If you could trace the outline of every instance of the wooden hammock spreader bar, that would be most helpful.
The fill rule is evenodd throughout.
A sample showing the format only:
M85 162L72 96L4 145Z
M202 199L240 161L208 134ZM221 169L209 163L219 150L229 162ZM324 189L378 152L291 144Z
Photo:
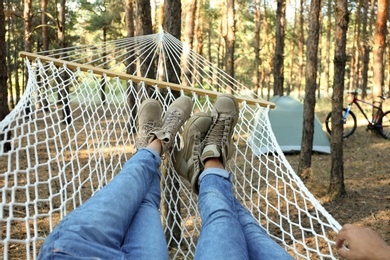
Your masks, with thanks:
M162 88L170 88L177 91L183 90L185 92L194 92L201 96L207 95L211 97L216 97L220 93L213 91L207 90L184 86L178 84L161 81L143 77L136 76L121 72L116 72L105 69L99 68L94 67L89 65L85 65L73 62L54 58L23 51L19 53L20 57L27 58L31 61L38 59L44 62L51 62L57 66L61 66L66 65L66 67L72 70L76 70L79 69L86 72L92 71L94 73L98 75L105 75L111 77L117 77L123 80L131 80L137 83L143 82L148 85L155 86ZM236 96L237 101L242 102L246 102L247 104L254 105L258 104L263 107L271 106L269 107L274 109L275 104L271 102L249 98L242 97Z

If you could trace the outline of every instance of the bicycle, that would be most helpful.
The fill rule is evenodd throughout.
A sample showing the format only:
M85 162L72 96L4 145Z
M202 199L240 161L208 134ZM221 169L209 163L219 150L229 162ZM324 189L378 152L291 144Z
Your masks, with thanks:
M370 103L364 100L357 97L359 91L354 91L350 92L346 92L352 96L352 101L348 104L346 108L343 108L343 138L347 138L352 135L355 131L357 127L357 122L355 114L351 110L353 104L355 104L368 122L366 131L373 130L377 131L384 139L390 138L390 111L383 112L382 107L383 102L387 99L387 95L383 94L380 97L382 101L375 101L374 103ZM360 102L371 106L377 109L377 111L370 121L369 117L366 114L363 109L358 102ZM332 112L330 112L326 118L326 128L328 133L331 134L331 120ZM379 105L376 104L379 103Z

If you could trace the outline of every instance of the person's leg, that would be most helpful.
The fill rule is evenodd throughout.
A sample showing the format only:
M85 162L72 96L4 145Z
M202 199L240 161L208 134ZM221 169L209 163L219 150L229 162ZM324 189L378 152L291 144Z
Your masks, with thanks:
M195 193L199 193L198 203L202 220L202 227L200 237L198 241L195 257L197 259L245 259L248 257L245 237L243 233L234 208L234 199L230 174L224 168L226 162L230 155L230 149L233 131L238 118L238 104L232 95L220 95L215 102L213 110L210 117L204 114L197 114L190 119L185 128L184 135L184 146L183 150L179 151L176 156L175 168L179 175L183 177L191 183Z
M209 159L205 165L205 169L199 177L199 181L200 189L198 203L202 220L202 224L201 233L198 241L195 258L198 259L248 259L248 252L245 237L235 209L233 192L230 174L224 169L222 164L219 159L215 159L221 167L208 167L208 163L214 159Z
M139 149L135 155L126 163L120 173L107 185L93 196L81 206L65 217L57 226L45 241L40 252L40 259L54 258L85 257L94 257L106 259L115 259L123 257L129 248L128 244L122 245L130 240L125 235L143 237L145 232L155 233L156 251L158 256L167 255L167 249L164 235L161 231L161 221L157 218L159 202L160 154L171 147L177 131L189 116L192 108L191 98L183 97L175 101L169 109L162 125L161 120L161 108L156 101L150 100L145 101L139 112L140 125L138 149L147 145L147 149ZM132 223L139 224L137 219L146 219L154 222L149 226L157 229L140 230L137 232L129 232ZM152 131L167 133L162 141ZM148 243L140 244L148 256L150 248ZM170 116L173 112L174 117Z
M244 208L240 202L235 198L234 199L235 209L238 216L238 219L242 227L245 237L248 249L249 258L254 260L259 259L292 259L285 249L284 249L278 244L268 236L266 232L253 217L248 210Z
M124 166L119 174L103 188L95 194L83 204L65 217L45 240L44 244L41 249L40 258L44 259L56 256L61 258L66 256L81 257L96 257L105 259L122 257L121 248L125 233L128 229L134 215L140 206L143 199L148 192L153 180L159 176L158 168L160 164L160 158L157 152L150 149L140 149Z
M149 191L146 195L132 221L129 228L126 233L122 247L122 251L126 254L126 259L168 259L167 245L161 222L160 214L158 210L160 205L160 179L156 175L151 184ZM174 144L176 133L183 124L190 116L192 108L192 101L189 97L183 96L173 102L165 114L162 124L162 128L148 129L144 131L161 141L158 148L160 148L162 153L171 148Z
M153 179L149 190L132 220L129 228L127 232L122 246L122 250L126 255L126 259L168 259L167 245L161 222L160 214L158 210L160 206L160 179L157 175Z

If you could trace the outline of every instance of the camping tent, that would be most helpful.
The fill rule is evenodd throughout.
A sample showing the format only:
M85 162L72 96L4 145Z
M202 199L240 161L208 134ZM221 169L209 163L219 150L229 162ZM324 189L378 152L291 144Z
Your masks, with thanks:
M269 110L269 119L277 142L284 153L288 153L299 152L301 147L303 120L303 104L296 99L290 96L275 96L269 101L275 103L275 108ZM320 122L315 116L315 124L313 146L313 151L330 154L330 143L326 133L323 130ZM262 153L273 152L275 148L271 147L265 147L261 145L261 138L270 138L270 136L264 136L265 131L261 131L261 129L257 129L258 131L254 131L253 135L251 139L252 144L252 148L256 154ZM259 117L257 120L261 120Z

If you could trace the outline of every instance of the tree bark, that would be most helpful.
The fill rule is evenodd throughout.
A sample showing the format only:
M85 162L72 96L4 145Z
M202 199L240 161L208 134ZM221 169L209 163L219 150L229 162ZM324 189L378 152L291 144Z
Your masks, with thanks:
M332 0L328 0L327 7L327 16L328 22L327 20L326 32L325 57L326 62L325 63L324 72L325 76L324 83L324 87L325 91L324 92L324 96L325 98L329 97L330 74L330 58L331 54L330 53L330 49L332 21Z
M200 56L203 56L204 38L203 40L204 30L203 26L204 20L203 22L203 17L201 14L201 0L196 0L196 4L195 21L195 40L194 45L197 52ZM202 82L205 80L208 82L203 75L203 71L200 71L197 79L195 78L192 79L194 85L197 82ZM194 58L199 61L202 62L204 61L198 57Z
M368 20L368 31L366 34L364 52L363 61L363 83L362 94L362 98L366 98L367 94L368 77L369 63L371 47L369 43L373 32L373 26L375 10L375 0L371 0L370 9L370 17ZM368 5L368 0L366 2L365 0L365 5ZM367 7L367 14L368 12L368 6Z
M368 18L369 2L365 0L362 0L363 3L362 8L363 6L362 25L362 53L361 57L362 61L361 78L361 83L360 85L362 89L362 97L365 98L364 92L365 93L366 93L368 78L368 74L369 52L370 52L369 45L369 40L370 38L368 34Z
M6 63L6 51L5 36L6 32L5 25L4 4L3 0L0 0L0 122L9 114L8 99L7 83L8 75ZM11 137L11 132L7 131L7 129L0 129L0 140L5 141L3 144L3 147L0 147L0 151L7 152L11 149L11 144L9 141Z
M150 1L139 0L135 0L135 36L139 36L148 35L153 33L152 27L151 8ZM154 64L151 59L153 57L148 57L146 53L141 56L139 60L137 66L138 70L137 72L138 76L149 78L154 78L156 71ZM147 89L147 93L151 96L153 90L146 85ZM136 88L139 89L140 85Z
M311 159L313 147L314 131L315 109L316 100L315 95L317 87L317 74L318 54L318 50L320 26L320 22L319 18L321 9L321 0L312 0L311 2L309 16L309 26L307 46L306 79L306 83L304 105L303 126L301 146L299 168L298 173L302 179L310 178L311 172Z
M297 30L297 19L298 15L296 10L294 13L293 27L292 32L293 38L290 45L290 49L289 53L290 55L289 66L288 82L286 90L286 94L289 95L294 89L294 79L295 77L294 72L295 58L296 60L295 53L295 46L296 48L295 36L298 35ZM297 9L296 7L295 5L295 9Z
M284 42L285 38L286 20L286 0L277 0L276 21L275 49L274 64L274 95L278 95L283 96L284 88Z
M356 50L353 54L355 57L355 68L353 72L353 74L351 90L358 89L360 88L360 83L359 77L361 70L361 60L362 62L361 55L362 51L361 50L361 29L362 25L361 12L361 1L363 0L358 0L357 3L357 11L358 9L356 16L356 41L355 39Z
M32 52L32 41L31 43L32 35L32 23L31 14L32 4L32 0L25 0L24 3L23 15L24 27L24 50L27 52ZM31 104L29 100L25 107L25 114L28 115L31 113ZM28 72L26 72L22 75L25 76L25 80L23 83L23 89L25 90L28 80Z
M6 56L5 33L6 32L5 25L4 4L3 0L0 0L0 123L9 113L8 100L7 81L8 77L7 75ZM7 132L6 129L0 129L0 139L5 141L10 139L10 132ZM9 142L5 142L3 146L4 147L0 147L0 151L2 150L5 152L10 151L11 147Z
M66 48L67 44L66 43L65 32L66 20L65 15L66 17L66 0L61 0L60 3L59 8L59 12L57 30L58 39L60 44L61 48ZM60 91L60 99L62 103L63 107L62 108L63 119L67 124L71 124L72 121L70 104L69 103L69 88L68 84L63 83L63 86ZM65 71L61 73L61 78L62 82L66 82L68 78L68 73Z
M298 49L299 53L298 54L299 64L297 85L298 93L299 98L301 95L301 88L303 80L304 62L304 47L305 43L304 28L304 0L300 0L300 5L299 26L299 36Z
M226 24L225 47L225 63L226 73L232 77L234 78L234 62L235 42L235 28L236 24L235 11L234 4L235 6L235 0L225 0L226 6ZM231 82L229 82L230 85L226 90L227 93L232 93L236 89L235 85Z
M269 100L270 99L271 87L270 81L273 64L273 59L271 53L273 49L273 41L270 40L269 35L270 34L269 29L269 24L268 19L269 19L267 6L266 4L266 0L264 0L263 4L264 10L263 20L264 28L263 27L264 42L266 54L266 62L263 64L262 69L262 85L261 83L262 91L262 97L264 96L263 92L266 87L267 91L267 100Z
M343 124L342 120L343 98L345 73L346 57L346 34L347 32L349 19L348 14L348 0L336 0L335 7L336 28L335 29L335 44L334 67L337 72L334 75L334 80L332 104L332 117L331 119L332 123L331 146L331 168L329 192L335 197L340 197L346 193L344 182L343 142Z
M13 90L13 86L12 77L13 67L16 62L12 62L11 42L11 38L15 38L12 36L14 35L13 30L13 24L11 19L6 19L7 26L8 28L8 32L7 36L5 40L6 42L5 46L6 50L7 70L8 83L8 87L10 99L9 106L12 110L15 106L15 100ZM5 6L8 7L9 5L9 0L7 0ZM19 87L15 85L15 89ZM17 77L15 77L15 81Z
M186 4L185 28L184 34L183 53L182 57L183 67L182 65L183 71L183 85L188 86L190 85L192 76L191 61L189 54L193 47L195 28L195 16L197 8L197 0L188 0Z
M388 8L388 0L378 0L376 28L374 36L373 61L373 87L372 91L373 97L373 102L380 102L380 98L377 97L382 94L384 87L384 54L386 45L386 41L387 25L386 27ZM377 112L375 108L374 107L372 113L374 116Z
M260 51L260 44L261 22L261 11L260 0L255 0L254 3L254 25L255 35L254 33L255 41L254 51L255 59L255 76L253 84L254 84L253 93L254 98L258 98L258 92L260 88L261 77L260 68L261 64Z
M32 4L32 0L25 0L24 3L23 17L24 23L24 50L27 52L31 52L32 50L32 44L31 40L32 36L32 25L31 14Z
M164 0L164 16L163 27L165 31L169 33L176 38L180 40L181 38L181 0ZM180 79L176 77L175 71L179 73L180 69L179 64L175 64L173 65L169 62L167 62L166 71L167 78L163 79L172 83L180 84ZM177 98L181 94L177 91L171 91ZM169 55L167 53L167 58Z
M136 99L134 91L131 91L131 84L136 84L129 81L127 83L127 95L128 105L131 111L131 117L129 120L127 127L128 131L135 128L131 127L136 125L136 118L138 110L136 104ZM134 30L135 32L134 23L134 0L125 0L125 20L127 37L134 37ZM136 64L132 62L133 59L131 58L134 53L134 49L128 46L127 50L126 69L126 73L132 75L136 74Z
M42 12L41 16L42 40L42 45L43 51L47 51L49 48L49 40L47 22L47 10L48 0L41 0L41 6ZM48 109L48 105L49 103L46 97L43 97L41 101L40 99L41 105L45 110L46 112ZM43 91L47 91L48 90L44 87L43 86Z
M48 0L41 0L41 5L42 13L41 17L42 33L42 45L43 51L47 51L49 48L49 40L47 22L47 10Z

